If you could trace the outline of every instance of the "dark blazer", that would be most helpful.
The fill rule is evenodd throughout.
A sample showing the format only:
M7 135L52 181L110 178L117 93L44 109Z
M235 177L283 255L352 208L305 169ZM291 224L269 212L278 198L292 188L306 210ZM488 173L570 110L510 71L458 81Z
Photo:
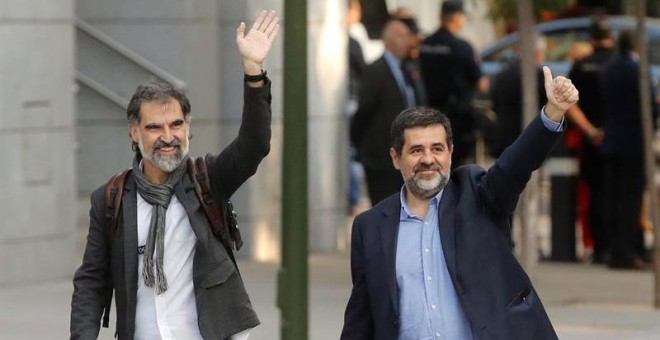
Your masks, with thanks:
M402 110L406 108L402 93L385 59L382 57L366 67L362 76L358 109L351 121L350 132L351 141L358 151L358 159L366 168L381 171L395 171L389 154L390 142L390 127L395 118Z
M108 277L114 284L117 316L116 331L119 339L133 339L135 328L136 300L138 276L137 231L137 189L135 180L131 175L126 182L122 203L122 214L115 239L109 246L103 210L103 186L96 190L91 196L90 227L82 264L76 272L73 280L74 288L71 307L71 339L96 339L98 335ZM175 195L185 208L197 241L193 264L193 277L199 329L204 339L226 339L231 335L259 324L240 276L223 246L213 235L189 177L185 176L174 187ZM216 197L229 197L255 172L260 162L270 151L271 96L269 83L261 88L250 88L245 84L243 119L237 138L216 157L211 158L211 183Z
M474 165L460 167L453 172L439 204L439 220L441 240L448 270L462 307L468 317L475 339L557 339L549 319L529 279L512 252L509 217L515 209L518 199L533 171L539 167L560 133L552 132L543 126L541 119L537 117L512 146L508 148L488 171ZM342 339L376 339L381 340L396 339L398 334L399 312L398 308L399 296L395 271L397 239L401 205L398 192L356 218L353 224L351 262L353 288L346 310Z

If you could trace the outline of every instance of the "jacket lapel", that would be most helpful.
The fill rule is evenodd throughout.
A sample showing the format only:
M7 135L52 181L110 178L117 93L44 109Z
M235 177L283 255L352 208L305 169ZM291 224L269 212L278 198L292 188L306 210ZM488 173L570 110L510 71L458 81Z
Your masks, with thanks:
M137 188L134 176L129 176L124 189L122 214L123 212L123 232L124 238L123 242L124 250L124 273L125 277L127 302L126 309L127 320L134 320L134 316L136 304L138 271L138 256L137 252L138 242L137 213Z
M386 274L391 301L396 315L399 316L398 303L398 291L396 277L396 255L400 215L401 206L400 201L400 196L391 196L384 202L381 209L382 215L382 219L379 224L381 238L383 249L384 258L387 270Z
M184 208L188 217L192 229L197 239L198 244L202 244L206 248L209 237L208 229L209 227L205 220L206 218L200 205L201 203L197 197L193 184L189 176L186 174L174 187L174 193Z
M456 228L454 216L458 197L454 191L455 185L450 181L443 192L439 206L439 214L438 214L442 248L448 270L454 280L456 277L456 251L455 242Z

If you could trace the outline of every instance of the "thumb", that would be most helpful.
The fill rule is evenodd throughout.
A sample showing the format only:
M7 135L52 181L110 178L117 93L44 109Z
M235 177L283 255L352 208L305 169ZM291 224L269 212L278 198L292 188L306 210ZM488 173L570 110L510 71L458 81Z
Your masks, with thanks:
M554 82L550 68L547 66L543 66L544 82L546 93L548 97L550 100L550 96L554 96Z
M236 40L237 42L243 39L244 37L245 30L246 26L245 22L241 22L238 27L236 31Z

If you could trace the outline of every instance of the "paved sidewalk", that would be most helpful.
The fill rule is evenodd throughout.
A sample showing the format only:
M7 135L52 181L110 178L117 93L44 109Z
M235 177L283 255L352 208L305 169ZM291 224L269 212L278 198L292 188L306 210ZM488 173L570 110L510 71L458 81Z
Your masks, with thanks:
M650 272L613 271L601 266L576 264L541 263L536 273L535 284L561 339L660 339L660 311L652 310L653 276ZM22 286L0 286L0 340L42 339L62 339L67 337L72 286L69 278L56 281ZM338 339L342 324L343 312L350 290L349 260L347 255L319 255L310 257L310 317L309 338L315 340ZM279 310L275 307L277 264L241 261L239 265L254 305L262 321L261 325L253 331L250 340L268 340L279 339ZM102 330L100 339L112 339L114 328ZM111 325L116 320L113 315Z

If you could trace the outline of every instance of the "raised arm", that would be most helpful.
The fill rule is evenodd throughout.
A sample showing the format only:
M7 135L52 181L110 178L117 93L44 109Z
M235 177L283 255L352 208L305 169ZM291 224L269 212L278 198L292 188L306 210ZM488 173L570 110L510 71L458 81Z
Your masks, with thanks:
M521 134L512 145L508 147L490 168L480 184L483 196L487 205L493 213L504 217L508 216L514 211L520 194L524 189L533 171L539 168L560 135L559 131L549 129L539 114ZM560 76L553 79L549 68L544 66L544 84L548 101L544 109L545 116L556 123L562 122L565 112L578 101L578 91L568 78Z
M271 133L271 104L270 83L267 79L252 81L245 81L244 90L242 122L237 136L219 155L211 160L212 168L211 180L212 184L225 198L229 198L247 179L255 173L260 162L269 153ZM263 62L268 55L279 29L278 18L274 11L262 11L255 21L250 30L246 33L246 25L243 21L238 27L236 34L236 43L243 62L244 71L247 76L257 76L262 74Z

